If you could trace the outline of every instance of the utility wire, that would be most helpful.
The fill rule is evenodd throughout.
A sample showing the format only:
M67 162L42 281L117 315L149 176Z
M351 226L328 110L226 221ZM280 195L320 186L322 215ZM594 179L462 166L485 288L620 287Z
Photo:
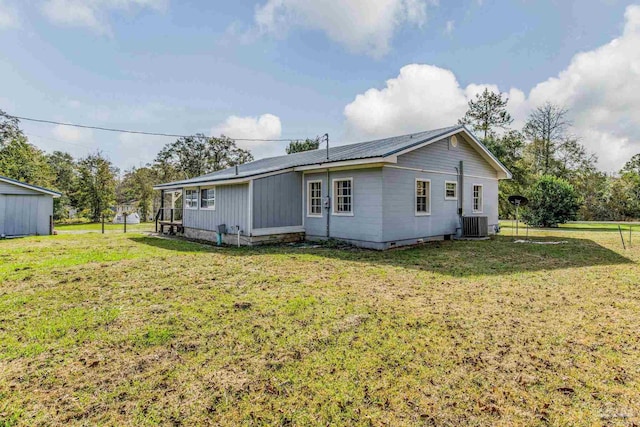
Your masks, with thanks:
M48 120L17 116L7 115L10 117L21 120L40 123L59 125L79 128L121 133L168 137L180 138L194 136L192 135L186 135L151 132L118 129L69 123L60 122ZM296 138L284 139L269 139L247 138L237 138L227 137L236 141L272 142L287 142L299 140L303 140L306 138L294 139Z

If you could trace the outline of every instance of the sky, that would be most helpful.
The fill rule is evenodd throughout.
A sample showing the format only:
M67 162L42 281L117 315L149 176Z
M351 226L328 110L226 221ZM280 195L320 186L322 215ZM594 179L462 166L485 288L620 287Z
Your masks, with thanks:
M323 0L0 0L0 108L12 115L106 127L176 134L224 134L233 138L300 139L329 133L332 146L453 125L464 115L469 100L486 87L507 94L514 128L521 128L530 112L548 100L569 109L573 134L598 157L601 170L618 171L631 156L640 152L640 4L614 0ZM162 147L176 138L112 133L24 122L20 124L32 143L47 151L62 150L79 157L100 150L123 170L151 162ZM284 154L285 142L237 142L258 158Z

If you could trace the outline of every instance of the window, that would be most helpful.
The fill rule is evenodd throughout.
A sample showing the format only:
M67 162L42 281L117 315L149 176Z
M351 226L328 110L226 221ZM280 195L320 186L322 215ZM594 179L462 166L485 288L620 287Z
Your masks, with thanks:
M473 212L476 213L482 213L483 209L483 187L482 185L474 184L473 187Z
M198 207L198 191L195 189L189 189L185 190L185 208L190 209L197 209Z
M457 182L453 181L445 181L445 200L457 200Z
M322 181L308 181L307 202L307 216L312 217L322 217Z
M353 181L351 177L347 179L337 179L333 181L334 204L333 213L336 215L344 215L348 216L353 215Z
M430 215L430 181L428 180L416 179L416 188L415 211L416 215Z
M202 189L200 193L200 207L203 209L215 209L215 188L209 188L207 189Z

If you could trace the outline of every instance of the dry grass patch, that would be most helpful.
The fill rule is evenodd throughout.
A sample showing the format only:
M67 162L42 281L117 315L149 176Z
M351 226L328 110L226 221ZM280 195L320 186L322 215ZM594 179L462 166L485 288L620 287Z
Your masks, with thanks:
M542 425L629 425L640 422L640 333L639 248L622 251L616 233L579 231L561 235L570 243L556 246L515 245L507 237L485 242L450 242L391 252L281 247L222 250L192 243L131 234L53 236L0 242L0 425ZM542 238L553 238L554 233L539 233Z

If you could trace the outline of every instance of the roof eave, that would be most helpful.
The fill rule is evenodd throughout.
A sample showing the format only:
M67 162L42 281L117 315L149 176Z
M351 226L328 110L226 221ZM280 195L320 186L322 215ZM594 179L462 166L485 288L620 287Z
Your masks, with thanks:
M6 177L0 176L0 181L4 182L35 191L50 195L54 198L58 198L62 196L62 193L61 193L41 187L25 183Z

